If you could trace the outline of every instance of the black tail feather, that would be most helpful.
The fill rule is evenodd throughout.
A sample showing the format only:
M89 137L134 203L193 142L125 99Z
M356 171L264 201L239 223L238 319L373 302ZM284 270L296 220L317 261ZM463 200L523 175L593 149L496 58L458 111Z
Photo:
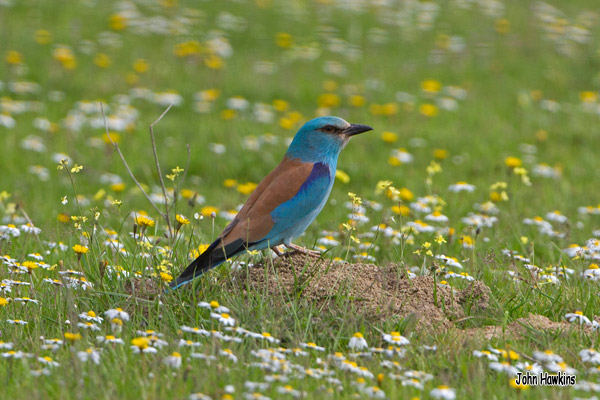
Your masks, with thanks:
M170 283L170 288L175 289L223 263L227 259L247 250L249 244L240 239L239 239L222 247L217 248L221 243L223 239L219 238L214 242L182 272L178 278Z

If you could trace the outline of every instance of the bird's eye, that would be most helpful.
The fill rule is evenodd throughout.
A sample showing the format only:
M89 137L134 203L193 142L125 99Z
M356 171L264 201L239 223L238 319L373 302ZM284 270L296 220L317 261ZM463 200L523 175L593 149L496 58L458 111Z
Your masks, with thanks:
M335 129L334 127L330 125L327 125L322 128L322 131L327 133L331 133L335 131Z

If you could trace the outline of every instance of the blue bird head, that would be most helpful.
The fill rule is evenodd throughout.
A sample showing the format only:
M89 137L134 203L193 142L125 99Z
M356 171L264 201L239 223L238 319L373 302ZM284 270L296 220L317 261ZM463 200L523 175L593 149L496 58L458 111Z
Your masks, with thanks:
M304 124L296 134L285 155L292 158L297 158L304 162L326 162L329 164L335 164L340 153L352 136L368 131L372 130L371 126L356 124L351 124L341 118L332 116L326 116L313 119Z

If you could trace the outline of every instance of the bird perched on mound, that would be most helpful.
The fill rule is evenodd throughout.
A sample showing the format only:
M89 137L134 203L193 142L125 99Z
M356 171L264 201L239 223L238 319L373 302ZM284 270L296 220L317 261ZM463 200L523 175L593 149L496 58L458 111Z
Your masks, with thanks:
M329 116L316 118L307 122L296 134L280 164L260 182L237 215L212 244L183 271L179 277L170 284L172 288L177 288L222 263L229 258L247 251L272 248L277 254L281 254L275 246L282 245L305 254L316 253L295 245L290 242L302 234L313 221L323 208L330 194L334 181L338 157L340 153L352 136L372 130L369 125L351 124L338 117Z

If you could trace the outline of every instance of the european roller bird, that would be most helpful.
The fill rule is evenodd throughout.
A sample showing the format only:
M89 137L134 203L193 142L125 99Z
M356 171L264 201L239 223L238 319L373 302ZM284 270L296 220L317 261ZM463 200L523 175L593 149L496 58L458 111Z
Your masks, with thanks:
M211 245L185 269L177 279L171 282L171 288L177 288L219 265L229 258L252 250L273 249L278 255L282 255L277 246L282 245L304 254L317 253L293 244L292 241L303 233L314 220L324 207L334 184L338 156L352 136L372 130L371 126L347 123L343 118L328 116L311 119L297 132L280 164L260 182L236 216Z

